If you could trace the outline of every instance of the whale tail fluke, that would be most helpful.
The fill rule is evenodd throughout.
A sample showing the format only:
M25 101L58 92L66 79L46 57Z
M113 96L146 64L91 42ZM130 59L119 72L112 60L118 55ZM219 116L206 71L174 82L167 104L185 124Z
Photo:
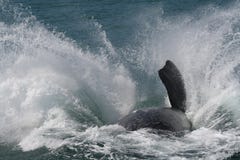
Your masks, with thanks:
M169 60L167 60L165 66L161 69L158 71L160 79L161 79L167 90L170 102L173 109L177 109L182 111L185 112L186 110L186 92L183 79L181 73L173 62Z

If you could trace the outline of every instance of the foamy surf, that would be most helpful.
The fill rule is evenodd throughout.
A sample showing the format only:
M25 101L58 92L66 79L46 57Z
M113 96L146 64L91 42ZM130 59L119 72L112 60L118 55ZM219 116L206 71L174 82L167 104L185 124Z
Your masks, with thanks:
M29 8L13 5L8 1L0 1L1 7L1 17L8 16L10 20L1 18L0 32L0 141L5 146L14 145L8 150L28 157L28 153L37 153L44 149L43 159L57 159L61 157L65 159L81 158L90 159L211 159L224 159L230 157L239 152L240 139L239 122L240 111L239 106L239 64L240 56L238 52L240 39L238 26L240 21L239 8L239 1L225 8L219 8L214 5L208 5L200 7L190 13L184 13L173 17L164 13L164 4L158 4L142 11L138 11L134 18L138 23L139 28L135 28L135 37L127 47L115 48L108 37L108 33L97 19L92 18L87 22L93 27L89 31L99 44L96 46L89 44L95 50L83 48L81 44L56 30L52 31L43 24L31 13ZM184 75L188 97L188 105L187 114L196 129L180 137L174 134L164 135L158 135L147 129L129 132L115 123L123 116L135 108L158 106L166 103L166 92L157 75L157 70L162 67L167 59L174 61ZM7 154L0 151L1 155Z

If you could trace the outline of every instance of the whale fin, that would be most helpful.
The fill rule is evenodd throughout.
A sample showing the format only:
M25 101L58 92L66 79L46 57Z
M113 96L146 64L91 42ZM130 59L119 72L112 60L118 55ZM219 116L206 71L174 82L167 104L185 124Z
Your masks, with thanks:
M161 69L158 72L159 76L166 88L168 93L169 98L172 108L180 110L184 112L186 111L186 93L184 85L184 82L181 74L177 67L176 67L174 63L169 60L167 60L165 66Z

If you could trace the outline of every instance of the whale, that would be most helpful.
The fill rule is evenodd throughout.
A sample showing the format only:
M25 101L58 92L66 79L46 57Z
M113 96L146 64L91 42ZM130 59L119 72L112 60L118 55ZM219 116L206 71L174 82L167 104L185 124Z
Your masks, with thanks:
M186 92L183 78L179 70L173 62L169 60L167 60L163 68L158 71L159 76L167 91L168 96L171 106L171 108L164 106L160 106L155 108L143 109L136 110L130 113L119 120L118 124L124 127L126 130L133 131L143 128L147 128L166 131L177 132L186 131L190 131L193 129L191 121L187 117L185 113L186 111Z

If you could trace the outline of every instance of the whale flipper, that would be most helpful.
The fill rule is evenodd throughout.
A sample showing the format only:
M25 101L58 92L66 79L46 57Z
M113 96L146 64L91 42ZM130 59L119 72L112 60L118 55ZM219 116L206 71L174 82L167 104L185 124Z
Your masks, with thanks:
M141 109L128 114L119 120L119 124L124 127L128 130L132 131L137 130L141 128L148 128L160 130L165 130L169 131L176 132L187 130L192 131L192 124L189 120L184 112L186 111L186 93L182 76L176 66L172 62L168 60L163 68L158 71L160 78L165 86L166 87L172 108L167 108L163 107L159 108L155 108Z
M174 63L169 60L167 60L165 66L161 69L158 71L160 79L161 79L167 90L170 102L173 109L177 109L182 111L185 112L186 110L186 93L183 79L181 74L177 67L176 67Z

